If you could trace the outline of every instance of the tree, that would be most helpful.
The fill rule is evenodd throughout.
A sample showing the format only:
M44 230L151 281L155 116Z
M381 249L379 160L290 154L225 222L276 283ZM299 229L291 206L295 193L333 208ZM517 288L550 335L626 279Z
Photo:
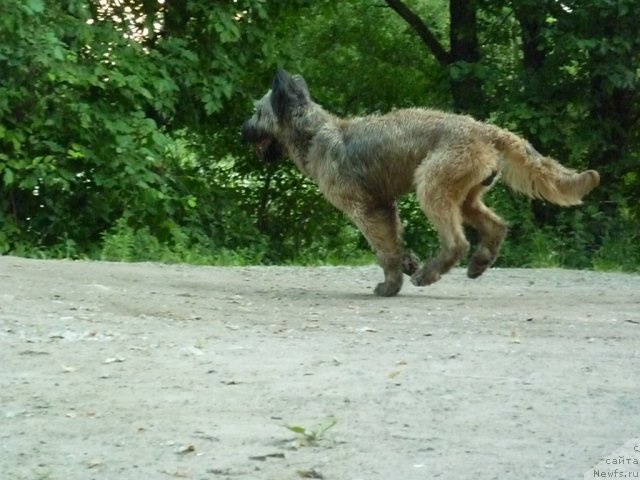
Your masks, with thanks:
M640 8L637 0L536 1L532 0L415 1L313 0L208 2L204 0L61 0L3 0L0 9L0 252L99 256L106 244L113 253L120 244L146 258L168 258L148 246L155 245L170 258L193 259L189 252L222 252L230 248L248 259L275 262L305 259L358 257L367 248L359 235L289 166L262 165L239 140L238 129L251 110L251 102L264 93L278 64L305 75L315 99L337 114L351 115L419 105L471 113L525 135L539 149L572 166L597 168L604 181L581 209L561 211L534 202L535 218L528 202L494 188L490 196L512 222L512 233L501 260L507 264L531 264L537 252L555 251L563 263L575 266L640 261L639 79L640 45L635 29ZM433 234L412 201L403 204L407 238L417 250L428 252Z
M419 15L400 0L385 0L388 6L394 10L414 30L442 67L448 71L450 79L450 85L455 111L471 113L480 118L484 118L487 113L482 90L482 78L477 74L476 67L481 58L478 36L478 27L477 16L478 2L474 0L450 0L449 5L449 51L445 48L429 26L421 19Z
M228 192L226 185L207 185L201 171L198 184L192 172L167 152L184 136L180 128L196 133L211 132L204 119L220 111L238 88L246 63L262 43L259 25L265 14L260 0L233 2L211 9L208 2L193 0L179 3L186 9L184 18L173 9L175 2L106 2L79 0L57 2L5 0L0 7L0 157L0 175L3 185L0 195L0 252L20 251L23 245L46 249L63 245L83 253L95 248L106 231L123 217L135 228L145 227L161 238L171 238L179 224L202 222L201 231L219 233L220 218L213 218L207 205L195 202L196 194L209 197ZM192 190L185 189L184 183L189 177ZM174 31L164 30L166 20Z

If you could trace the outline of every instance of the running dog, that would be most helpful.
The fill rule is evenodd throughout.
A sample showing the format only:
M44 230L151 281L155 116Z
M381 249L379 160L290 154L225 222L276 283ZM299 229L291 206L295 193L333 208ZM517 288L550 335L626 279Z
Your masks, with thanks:
M410 275L413 285L431 285L469 253L470 245L464 234L463 225L468 225L479 232L479 244L469 260L467 273L470 278L477 278L494 263L507 232L506 223L482 202L482 197L500 175L509 187L530 197L540 198L561 206L577 205L599 182L599 174L592 169L579 173L538 152L524 139L499 127L477 121L470 117L421 108L401 109L385 114L351 118L338 118L313 101L304 78L279 70L274 78L271 90L256 104L255 114L242 126L243 138L254 145L258 156L267 161L274 161L288 155L302 173L313 179L326 199L350 218L361 231L374 251L384 272L384 280L375 287L374 294L382 296L395 296L401 288L404 274ZM403 246L401 224L396 203L398 198L412 190L416 191L420 207L439 233L441 248L435 257L421 264L415 254Z

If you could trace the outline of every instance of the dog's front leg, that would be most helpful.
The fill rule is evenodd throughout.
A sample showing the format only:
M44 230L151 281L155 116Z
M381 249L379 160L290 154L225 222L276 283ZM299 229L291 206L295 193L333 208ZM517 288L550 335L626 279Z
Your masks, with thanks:
M417 268L417 259L410 253L405 254L402 244L402 227L395 204L384 206L373 206L359 204L348 212L350 217L361 231L374 251L378 261L384 272L384 281L375 286L374 293L379 296L394 296L400 291L403 281L403 271L411 271Z

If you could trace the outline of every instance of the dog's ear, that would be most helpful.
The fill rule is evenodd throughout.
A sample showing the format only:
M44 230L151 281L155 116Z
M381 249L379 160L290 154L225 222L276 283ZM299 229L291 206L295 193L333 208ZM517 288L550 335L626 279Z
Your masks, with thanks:
M308 86L305 80L302 76L302 75L297 74L292 76L292 77L294 81L298 87L302 92L307 100L310 100L310 94Z
M308 86L302 77L298 75L292 76L286 71L281 69L277 73L273 81L271 96L271 104L276 117L280 120L286 119L292 109L304 106L310 100Z

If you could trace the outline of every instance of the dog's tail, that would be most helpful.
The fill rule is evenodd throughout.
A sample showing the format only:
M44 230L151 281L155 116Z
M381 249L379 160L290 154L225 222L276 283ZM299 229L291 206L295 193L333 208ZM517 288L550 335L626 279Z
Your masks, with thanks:
M516 191L520 192L530 197L541 198L555 204L563 206L580 204L583 197L599 185L600 177L597 171L589 170L579 173L575 170L565 167L552 158L543 156L533 148L529 142L510 132L490 125L488 134L494 147L504 156L502 175L506 184Z

